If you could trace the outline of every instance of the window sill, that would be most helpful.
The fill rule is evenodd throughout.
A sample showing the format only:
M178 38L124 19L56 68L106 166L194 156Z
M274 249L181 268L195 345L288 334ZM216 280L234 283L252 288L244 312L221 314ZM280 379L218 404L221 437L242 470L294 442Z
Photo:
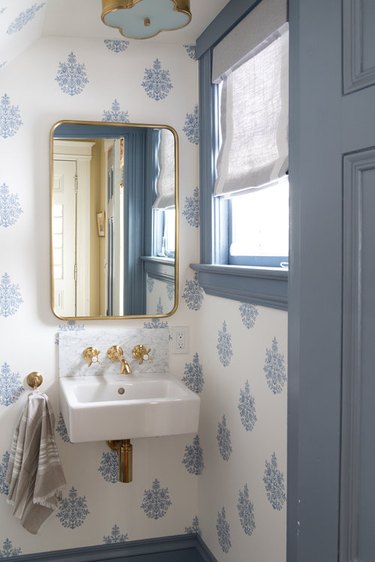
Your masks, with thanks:
M198 279L199 283L207 294L224 298L231 299L283 310L287 310L288 306L288 271L284 269L255 267L201 264L191 264L190 267L198 273Z
M145 265L145 272L151 277L158 280L166 282L175 282L175 260L171 258L162 257L146 256L142 256L141 259Z

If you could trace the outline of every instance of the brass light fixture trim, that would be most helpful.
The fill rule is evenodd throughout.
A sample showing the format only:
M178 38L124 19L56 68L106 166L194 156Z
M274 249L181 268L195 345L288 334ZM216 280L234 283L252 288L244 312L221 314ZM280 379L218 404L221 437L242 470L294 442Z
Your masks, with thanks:
M107 25L118 29L123 36L135 39L144 39L154 37L162 31L179 29L189 24L192 18L190 7L190 0L170 0L172 10L186 17L177 21L175 27L163 27L162 22L155 32L145 36L132 32L126 32L124 24L121 24L121 15L117 18L116 13L125 10L130 10L142 4L143 0L102 0L102 9L101 20ZM150 14L142 12L142 16L143 28L149 28L154 21ZM158 17L160 14L160 8L158 8ZM141 14L141 7L137 15ZM156 4L156 0L152 1Z

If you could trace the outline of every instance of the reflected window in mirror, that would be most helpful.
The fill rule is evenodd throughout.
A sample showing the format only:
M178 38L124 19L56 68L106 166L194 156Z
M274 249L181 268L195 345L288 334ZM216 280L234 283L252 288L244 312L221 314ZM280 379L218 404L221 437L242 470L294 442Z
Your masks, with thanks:
M152 245L153 250L152 254L157 257L166 258L174 258L175 254L175 219L176 215L175 204L175 188L174 141L173 134L168 129L162 129L158 131L157 170L157 179L155 187L156 191L153 205L152 220L153 227L152 232L153 236Z
M175 207L170 207L166 209L153 209L153 255L157 257L174 259L175 255Z

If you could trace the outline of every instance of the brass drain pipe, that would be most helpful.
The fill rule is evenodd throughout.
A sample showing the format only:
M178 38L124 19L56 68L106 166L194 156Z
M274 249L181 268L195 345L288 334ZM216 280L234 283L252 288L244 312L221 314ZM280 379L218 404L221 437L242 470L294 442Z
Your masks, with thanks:
M115 440L107 441L108 446L113 450L116 450L118 455L119 473L119 481L124 483L128 483L132 481L132 451L133 447L129 438L122 440Z

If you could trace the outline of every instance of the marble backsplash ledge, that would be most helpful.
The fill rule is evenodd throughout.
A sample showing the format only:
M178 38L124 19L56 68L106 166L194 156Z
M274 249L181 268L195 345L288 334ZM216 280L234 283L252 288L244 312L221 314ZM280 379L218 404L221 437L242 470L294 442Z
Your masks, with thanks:
M155 329L124 329L113 332L100 330L87 330L80 332L58 332L59 377L88 376L110 374L120 374L120 362L112 362L107 356L107 350L114 345L119 345L123 349L124 357L130 364L133 374L144 374L157 373L164 374L169 373L169 328ZM137 344L142 344L151 349L149 359L140 364L132 355L132 350ZM100 362L94 362L90 367L84 359L83 352L88 347L96 347L100 352L98 358Z

